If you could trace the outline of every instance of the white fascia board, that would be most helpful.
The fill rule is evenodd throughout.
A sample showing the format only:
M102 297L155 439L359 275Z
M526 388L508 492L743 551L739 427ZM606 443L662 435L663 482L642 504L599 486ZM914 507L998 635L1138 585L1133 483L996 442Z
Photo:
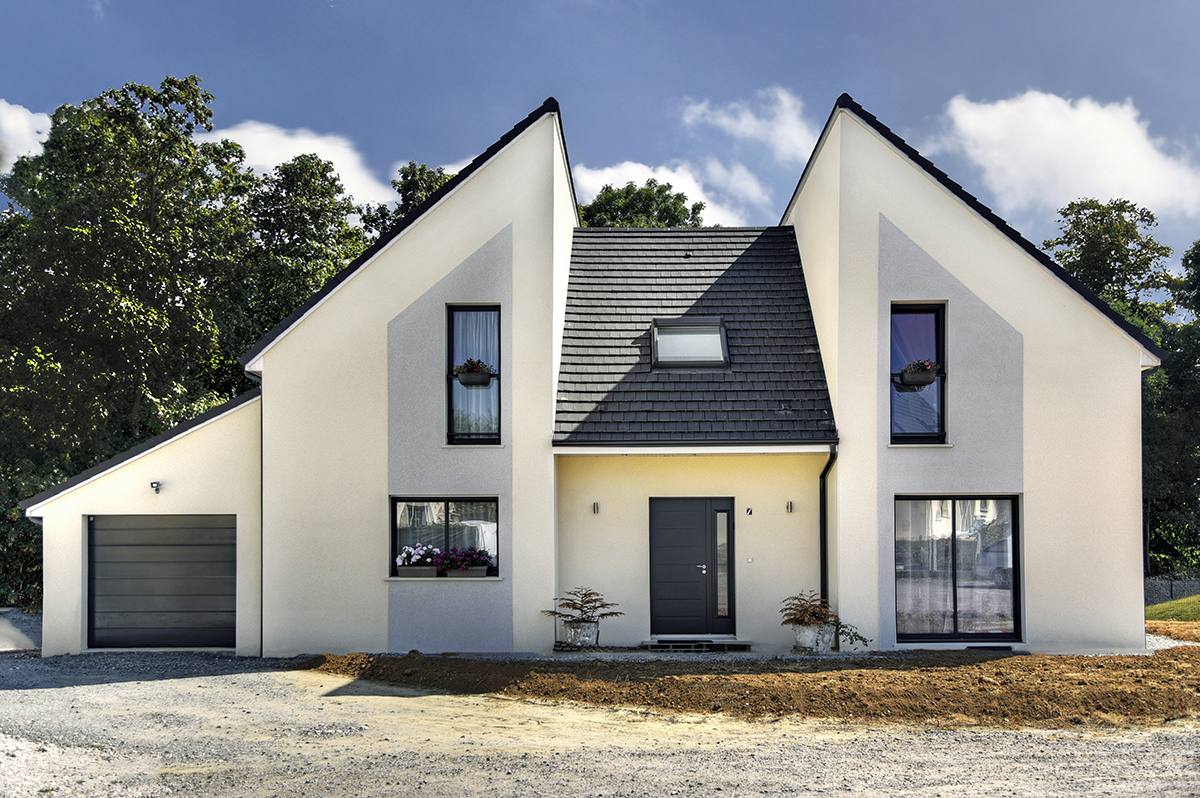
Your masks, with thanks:
M553 450L554 456L711 456L734 455L777 455L810 454L828 455L830 451L830 443L768 446L752 445L674 446L554 446Z
M26 517L34 520L40 519L40 510L47 505L131 463L135 462L200 430L235 412L262 400L261 395L239 404L179 434L175 435L144 451L121 461L66 489L40 502L25 509L24 513Z
M489 165L542 123L542 118L537 123L532 124L495 153L488 160L440 199L392 239L344 280L337 285L277 336L251 361L244 368L245 372L261 376L265 356L270 351L297 326L305 320L380 257L406 236L421 220L458 192ZM553 111L547 114L557 116Z

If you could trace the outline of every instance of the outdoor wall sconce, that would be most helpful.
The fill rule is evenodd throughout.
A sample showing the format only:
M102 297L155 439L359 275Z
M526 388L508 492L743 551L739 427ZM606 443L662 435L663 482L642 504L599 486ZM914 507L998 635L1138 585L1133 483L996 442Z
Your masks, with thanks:
M793 512L793 505L792 501L788 501L786 504L786 512L790 514L791 513Z
M161 483L157 481L152 481L149 486L154 490L155 494L159 494L161 486Z
M592 506L593 515L594 514L598 514L599 512L599 504L598 502L594 502Z

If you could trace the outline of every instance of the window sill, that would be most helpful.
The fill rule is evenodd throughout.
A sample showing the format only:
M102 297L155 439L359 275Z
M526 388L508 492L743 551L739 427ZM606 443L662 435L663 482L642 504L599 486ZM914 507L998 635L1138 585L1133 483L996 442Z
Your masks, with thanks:
M385 577L384 582L409 583L426 583L433 582L455 584L470 584L484 582L503 582L505 578L497 576L495 577L480 577L460 578L438 577Z
M442 449L503 449L507 446L503 444L479 444L463 443L461 444L446 444L442 445Z
M950 449L954 448L953 444L943 443L889 443L887 448L892 449Z

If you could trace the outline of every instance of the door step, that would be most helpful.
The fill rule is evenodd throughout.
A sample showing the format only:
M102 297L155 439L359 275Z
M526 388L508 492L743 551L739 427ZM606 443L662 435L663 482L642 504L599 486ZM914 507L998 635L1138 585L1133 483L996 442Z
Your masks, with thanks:
M643 641L641 648L651 651L686 653L726 652L751 652L752 641L728 639L676 639L672 638Z

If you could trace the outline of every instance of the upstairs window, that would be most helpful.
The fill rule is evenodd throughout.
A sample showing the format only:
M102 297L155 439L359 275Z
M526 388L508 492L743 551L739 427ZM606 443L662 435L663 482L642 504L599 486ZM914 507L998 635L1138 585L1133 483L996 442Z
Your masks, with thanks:
M448 313L447 381L448 403L448 444L500 444L500 308L474 306L469 307L450 307Z
M944 305L893 305L891 315L890 388L891 406L891 443L946 443L945 412L945 394L946 378L944 332Z
M727 339L724 325L719 317L697 317L655 319L652 328L653 367L722 367L729 365Z

